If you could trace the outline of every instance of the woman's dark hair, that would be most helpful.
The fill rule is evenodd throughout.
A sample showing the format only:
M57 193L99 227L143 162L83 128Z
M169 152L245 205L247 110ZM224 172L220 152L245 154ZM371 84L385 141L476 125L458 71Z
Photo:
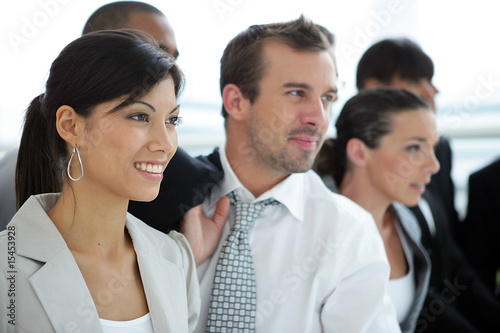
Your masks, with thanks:
M353 138L359 139L367 146L372 149L378 148L383 137L393 131L393 116L398 113L424 109L431 110L427 102L413 93L402 89L386 88L376 88L362 91L346 102L336 122L337 137L326 139L316 158L314 168L317 173L322 176L328 175L332 176L336 184L340 186L348 166L348 159L346 149L348 141Z
M386 39L376 43L366 50L362 56L358 64L356 78L356 83L358 90L363 90L367 79L374 78L387 85L396 77L416 82L423 78L427 79L431 82L434 72L434 66L432 61L428 55L423 51L419 45L406 38L395 38L393 39Z
M66 142L60 137L56 129L56 112L61 105L71 106L80 116L89 117L97 105L123 96L128 96L124 101L110 112L114 112L133 103L147 94L170 75L174 82L176 97L180 92L184 81L182 72L166 53L159 48L157 42L141 32L132 30L117 30L115 31L98 31L82 36L66 46L52 64L44 93L34 98L26 111L25 120L19 151L16 170L16 182L17 206L20 207L32 194L60 192L62 188L64 167L67 163L68 154Z
M301 15L298 19L287 22L251 26L234 37L225 48L221 61L220 88L221 93L226 85L231 83L237 85L246 99L247 97L252 104L259 94L259 85L265 71L265 62L263 58L263 47L265 42L272 41L279 41L286 44L292 48L299 51L311 51L318 52L328 50L333 47L334 39L334 35L322 26L317 25ZM223 105L222 110L223 117L226 118L228 114Z

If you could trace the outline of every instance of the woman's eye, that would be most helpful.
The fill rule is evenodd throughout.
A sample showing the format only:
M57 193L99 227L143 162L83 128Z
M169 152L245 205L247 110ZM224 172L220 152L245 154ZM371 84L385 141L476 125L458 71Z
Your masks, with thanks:
M182 122L182 117L176 116L174 116L170 118L165 122L168 124L173 124L171 125L177 126L181 124Z
M149 118L147 114L134 114L136 115L132 115L130 118L137 121L144 122L148 122Z
M412 145L408 147L407 146L407 150L411 152L418 152L420 150L420 146L418 145Z

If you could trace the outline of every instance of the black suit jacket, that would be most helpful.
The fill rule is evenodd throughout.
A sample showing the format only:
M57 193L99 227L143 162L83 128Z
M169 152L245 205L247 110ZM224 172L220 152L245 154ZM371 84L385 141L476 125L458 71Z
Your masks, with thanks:
M154 228L163 232L167 232L171 230L179 230L180 224L180 220L189 209L202 203L207 195L209 195L213 187L222 180L223 174L217 148L210 156L200 156L195 159L182 149L178 148L164 172L164 177L161 183L159 193L156 199L150 202L146 202L130 201L128 209L129 212Z
M435 197L440 199L439 205L440 205L443 214L445 214L452 232L456 240L459 234L458 230L460 223L457 211L456 211L454 202L455 198L455 191L453 181L451 176L452 164L452 153L449 141L444 137L440 137L435 150L436 157L440 164L440 170L431 177L431 181L427 188L427 190L433 193Z
M481 278L492 292L495 292L497 271L500 267L500 158L492 163L469 176L469 194L468 209L466 217L463 223L463 248L465 253L469 260L476 270ZM497 294L498 299L500 300L500 294Z
M422 230L422 243L427 250L432 264L429 292L417 324L416 332L500 332L500 304L488 290L467 260L457 244L454 235L457 231L458 223L458 218L451 199L449 196L454 193L451 177L451 150L447 141L442 137L436 150L436 155L441 165L440 173L434 175L423 197L429 203L436 227L435 237L431 236L427 221L418 206L411 208L417 219Z

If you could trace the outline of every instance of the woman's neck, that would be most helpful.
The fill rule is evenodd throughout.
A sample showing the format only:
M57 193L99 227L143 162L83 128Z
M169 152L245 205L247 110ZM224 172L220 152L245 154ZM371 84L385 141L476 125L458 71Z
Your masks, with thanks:
M77 189L76 186L70 187L65 185L55 206L49 211L48 215L56 226L66 242L70 250L96 254L102 256L111 256L125 247L128 242L128 236L125 232L125 223L128 204L128 200L118 200L97 195L88 195Z
M371 213L379 230L382 230L384 226L385 215L391 203L391 201L382 196L370 186L371 182L363 177L347 172L339 188L339 193L349 198Z

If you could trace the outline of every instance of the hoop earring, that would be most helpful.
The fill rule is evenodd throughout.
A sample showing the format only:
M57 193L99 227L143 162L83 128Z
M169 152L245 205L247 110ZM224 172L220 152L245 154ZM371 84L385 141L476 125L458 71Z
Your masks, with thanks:
M73 181L76 181L74 182L81 180L83 176L83 167L80 155L79 150L77 146L75 146L72 151L72 154L68 163L67 170L68 177ZM76 152L78 159L81 171L81 173L80 177L76 178L73 178L70 173L70 167L74 154L75 156L75 151Z

